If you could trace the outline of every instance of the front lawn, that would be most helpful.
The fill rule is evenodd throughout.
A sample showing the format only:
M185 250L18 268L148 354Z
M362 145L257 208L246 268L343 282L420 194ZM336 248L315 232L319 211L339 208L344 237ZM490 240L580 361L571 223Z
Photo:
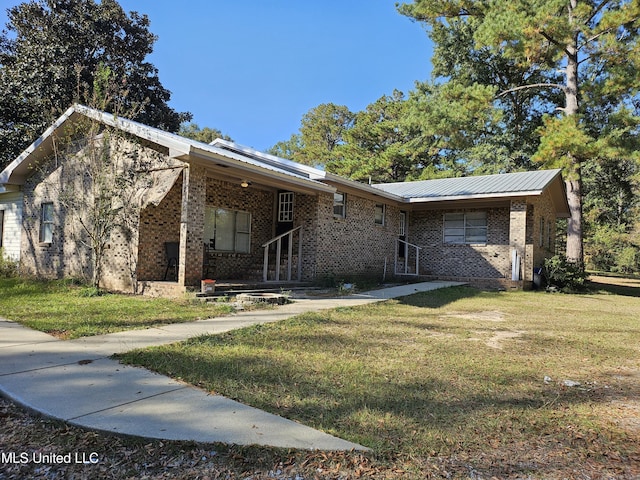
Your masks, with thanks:
M635 478L640 474L640 314L640 299L635 288L619 294L604 290L595 293L572 295L525 292L485 292L463 287L425 293L373 305L303 315L293 319L214 336L204 336L177 344L137 351L120 356L123 361L144 366L374 449L366 465L380 477L429 478ZM346 463L337 466L345 478L358 477L358 470Z
M233 310L229 305L214 303L208 304L193 300L171 300L128 295L110 294L99 296L91 296L93 290L65 281L37 281L18 278L0 278L0 317L15 321L29 327L67 339L110 333L126 330L145 328L172 323L185 322L214 317L229 313Z

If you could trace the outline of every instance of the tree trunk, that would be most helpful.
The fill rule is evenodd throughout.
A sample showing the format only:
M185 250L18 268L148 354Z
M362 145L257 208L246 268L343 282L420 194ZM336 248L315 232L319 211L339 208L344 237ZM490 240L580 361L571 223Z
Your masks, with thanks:
M570 217L567 223L568 227L567 233L566 256L568 261L583 265L583 246L581 172L580 160L569 153L570 162L566 173L566 190L570 211ZM578 75L578 33L573 36L571 43L566 46L567 62L566 72L565 105L564 111L567 116L574 116L579 113L578 96L578 88L579 84ZM577 0L570 0L570 6L569 10L570 20L573 21L573 12L577 6Z
M565 181L568 203L569 203L570 217L567 222L567 231L566 256L568 261L582 265L583 263L583 243L582 220L582 204L581 181L579 177L577 179Z

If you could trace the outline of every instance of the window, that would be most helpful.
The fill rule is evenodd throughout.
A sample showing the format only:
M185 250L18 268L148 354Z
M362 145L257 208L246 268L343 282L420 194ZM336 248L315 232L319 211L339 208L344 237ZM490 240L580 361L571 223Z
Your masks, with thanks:
M213 207L207 207L205 214L205 228L204 237L214 251L218 251L242 253L249 253L251 247L250 243L251 229L251 215L245 212Z
M400 211L400 216L399 235L400 236L405 236L406 234L406 212Z
M544 232L545 224L544 217L540 217L539 230L539 245L541 248L544 244L544 239L545 237Z
M293 222L293 208L294 192L283 192L279 194L278 222Z
M486 212L470 212L468 213L447 213L444 217L444 243L453 244L464 244L487 243L487 225Z
M39 241L42 243L52 243L53 237L53 220L54 218L53 203L43 203L41 206L41 213L40 236Z
M385 205L383 204L376 204L375 207L375 213L374 220L376 225L385 225Z
M339 218L346 218L346 194L339 192L334 193L333 209L333 213L334 217Z

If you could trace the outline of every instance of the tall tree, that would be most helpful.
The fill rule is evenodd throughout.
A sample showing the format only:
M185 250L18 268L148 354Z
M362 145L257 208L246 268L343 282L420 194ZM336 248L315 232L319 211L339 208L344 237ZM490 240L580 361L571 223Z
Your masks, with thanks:
M344 132L352 127L355 116L346 106L327 103L313 108L303 116L299 133L293 135L288 141L280 142L270 149L269 153L291 159L300 163L312 166L323 167L328 163L335 160L337 148L344 143Z
M490 137L497 122L496 111L491 104L495 94L495 88L475 84L466 88L455 82L440 85L421 83L407 96L396 90L392 95L385 95L369 105L362 112L350 113L345 107L329 104L316 107L303 117L300 134L294 134L290 140L276 144L269 153L305 163L321 166L327 170L359 181L391 182L468 174L469 158L476 157L483 148L483 141Z
M351 128L346 129L343 134L344 144L338 147L338 154L326 166L327 170L353 179L376 182L389 182L404 181L412 169L414 157L408 145L411 135L409 130L403 123L406 113L407 102L403 93L397 90L390 96L385 95L369 105L362 111L356 113Z
M560 75L552 71L553 78L531 65L526 65L501 55L493 49L476 45L474 36L480 22L474 17L450 18L448 24L435 24L428 33L434 44L432 75L436 81L449 82L454 81L469 88L476 84L495 86L498 92L508 92L492 99L496 108L503 112L501 119L489 135L485 137L472 156L467 159L470 169L477 174L505 173L536 168L531 159L537 148L539 141L536 131L542 124L542 117L546 111L552 110L558 100L558 95L551 91L511 90L515 87L525 84L548 81L557 82Z
M127 15L115 0L32 0L8 9L8 22L0 37L0 168L2 168L36 138L57 116L74 102L87 103L92 99L95 74L102 65L119 81L119 98L112 103L123 106L122 111L135 112L135 120L173 132L177 131L181 123L191 118L190 114L177 112L168 105L170 93L160 82L157 69L145 59L151 53L157 37L150 32L148 16L132 12Z
M399 6L400 12L425 23L432 29L450 25L452 21L477 21L474 33L475 45L519 64L546 74L546 80L532 83L524 79L523 84L501 91L502 96L522 90L542 91L549 90L560 93L565 101L556 107L556 113L545 120L540 147L535 158L563 167L571 214L568 224L567 259L583 264L582 167L587 161L600 157L610 157L612 148L616 149L615 157L624 155L622 145L616 143L617 127L610 130L613 134L611 138L599 137L597 142L588 129L587 103L597 105L601 114L630 117L633 113L627 108L637 95L640 82L637 72L640 61L640 51L638 44L638 19L640 15L640 3L636 0L515 0L507 2L476 0L417 0ZM563 70L563 80L554 80L554 72ZM603 108L602 99L606 99L607 108Z

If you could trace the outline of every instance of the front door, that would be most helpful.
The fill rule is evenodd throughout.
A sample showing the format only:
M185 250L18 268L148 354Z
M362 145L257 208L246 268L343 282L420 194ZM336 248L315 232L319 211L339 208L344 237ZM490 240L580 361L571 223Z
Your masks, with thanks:
M294 193L287 191L280 191L278 194L278 204L276 224L276 237L293 229L294 221ZM284 237L282 243L282 247L284 248L288 247L288 237Z

